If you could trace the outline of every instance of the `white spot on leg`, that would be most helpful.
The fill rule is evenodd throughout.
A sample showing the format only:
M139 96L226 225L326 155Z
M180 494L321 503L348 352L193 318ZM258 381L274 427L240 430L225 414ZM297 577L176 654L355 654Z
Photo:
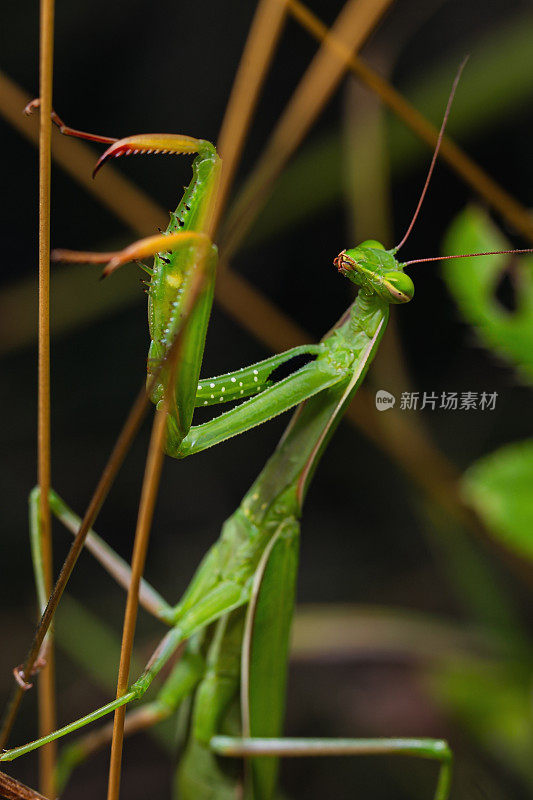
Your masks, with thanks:
M174 288L178 289L181 285L183 280L182 276L178 274L167 274L166 279L167 283Z
M258 381L258 377L256 377L258 376L254 377L254 382L257 382Z
M236 382L236 378L234 377L232 377L231 380L232 383L235 383Z
M210 383L210 388L215 388L215 383Z
M254 369L253 372L254 375L258 375L258 370Z

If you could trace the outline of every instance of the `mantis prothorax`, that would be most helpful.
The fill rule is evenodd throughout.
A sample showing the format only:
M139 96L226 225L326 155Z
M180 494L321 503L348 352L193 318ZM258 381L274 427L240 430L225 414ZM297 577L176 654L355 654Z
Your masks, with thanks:
M75 730L142 695L181 643L188 641L184 655L164 687L158 701L160 710L175 707L197 684L190 741L182 763L179 780L182 797L207 798L215 780L218 797L230 796L234 785L221 774L213 754L250 757L249 796L271 798L275 788L275 756L338 753L399 753L437 759L442 765L434 800L445 800L449 794L451 754L446 743L439 740L382 740L292 741L278 738L283 716L287 642L294 597L300 519L305 494L320 457L344 411L365 376L387 324L390 303L402 304L412 299L415 287L395 257L411 230L427 188L438 150L437 146L421 199L406 235L397 247L389 251L373 239L340 253L333 263L360 289L356 301L319 344L296 348L239 371L197 382L212 297L212 280L196 307L187 328L186 356L179 365L172 412L168 419L167 453L178 458L200 451L301 404L279 446L237 510L224 525L221 537L206 555L178 606L170 606L153 591L145 590L158 617L171 627L142 673L123 696L46 737L0 755L0 760L10 760ZM100 161L132 152L197 152L192 182L164 234L144 240L109 258L109 253L82 259L97 262L110 261L108 272L128 260L156 255L149 287L151 344L149 366L160 362L172 340L188 282L198 260L198 246L205 245L215 194L219 162L212 144L187 137L145 135L113 142ZM190 427L194 407L241 398L251 398L206 424ZM243 687L241 699L243 721L239 737L221 737L238 690L239 676ZM269 384L270 375L278 366L299 353L314 359L282 381ZM50 497L53 513L72 524L73 514L55 494ZM33 531L38 564L38 515L33 513ZM214 278L216 250L210 245L209 268ZM165 386L164 377L152 396L157 403ZM80 260L80 254L56 253L65 260ZM39 497L35 491L30 499L34 510ZM442 136L453 92L440 130Z

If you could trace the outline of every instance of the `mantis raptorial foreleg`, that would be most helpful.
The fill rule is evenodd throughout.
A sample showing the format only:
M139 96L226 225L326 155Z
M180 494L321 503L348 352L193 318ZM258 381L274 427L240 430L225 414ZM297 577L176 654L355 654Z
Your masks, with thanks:
M325 352L325 348L322 344L298 346L284 352L242 368L222 375L200 379L197 389L195 406L199 407L218 404L250 397L268 388L273 384L270 378L273 372L281 366L295 357L309 355L319 355Z
M191 427L186 437L180 441L179 432L174 430L173 419L169 420L169 436L167 442L167 454L180 458L199 452L263 423L295 406L316 394L347 380L349 374L345 363L335 362L328 351L324 350L324 354L288 377L264 390L264 391L212 420L201 425Z
M109 262L103 274L108 274L129 261L154 256L153 268L146 268L151 277L148 283L149 321L151 340L148 361L148 383L154 378L151 395L156 404L162 399L168 379L167 369L161 365L173 343L181 324L188 295L200 259L205 262L207 277L205 288L190 315L182 341L179 361L174 374L174 389L169 414L173 421L173 438L183 439L190 428L196 400L196 391L212 303L218 250L210 242L221 164L215 148L210 142L184 135L162 134L142 134L120 139L92 134L70 128L53 111L53 120L63 134L110 145L95 165L93 176L108 159L135 154L196 154L192 165L193 177L175 211L165 232L139 241L117 254L82 253L70 250L55 250L54 255L57 260L70 261ZM28 114L40 103L37 99L26 108Z
M299 347L226 375L198 380L211 304L216 264L216 250L212 245L208 255L209 274L204 298L197 306L189 323L175 382L175 392L168 423L167 453L178 458L197 452L247 430L287 410L347 376L345 369L351 359L340 347L337 352L325 345L310 345ZM146 268L152 278L148 284L150 329L152 340L148 360L148 376L159 368L173 339L187 285L198 257L194 246L189 253L187 245L200 245L208 229L214 206L220 163L214 147L208 142L184 136L150 134L133 136L120 140L88 134L68 127L55 115L54 120L63 133L111 145L96 164L95 173L109 159L137 153L199 153L193 163L193 179L164 234L143 239L117 253L85 253L63 250L53 251L57 260L70 261L108 262L103 274L107 275L127 262L155 256L153 268ZM244 404L205 424L191 428L194 407L238 400L264 393L251 405ZM305 354L318 356L317 361L274 386L269 383L269 376L280 365L296 356ZM157 404L163 397L166 377L165 370L150 395Z

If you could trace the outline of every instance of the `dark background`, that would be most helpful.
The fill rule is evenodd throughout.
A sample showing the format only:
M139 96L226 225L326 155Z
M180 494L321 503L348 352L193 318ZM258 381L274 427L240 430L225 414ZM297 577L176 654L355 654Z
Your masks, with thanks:
M58 2L56 25L54 106L75 127L114 136L147 131L183 132L215 141L253 10L253 3L110 2ZM304 513L298 599L304 603L353 603L412 609L467 623L469 619L452 584L416 487L361 432L343 423L318 470ZM57 336L52 344L53 486L81 514L128 408L143 379L147 342L145 299L140 287L136 303ZM524 786L510 769L489 762L473 740L432 702L418 677L420 663L404 655L381 658L371 650L349 659L299 662L290 676L288 731L308 735L448 735L465 761L491 776L500 793L473 796L526 798ZM415 272L416 299L396 314L414 388L423 391L498 391L496 412L429 412L424 418L436 443L462 469L486 452L530 433L531 397L510 369L476 346L472 331L464 326L432 263ZM178 599L199 560L272 451L287 422L284 417L181 464L166 458L146 573L168 600ZM36 478L36 348L28 345L3 351L0 507L2 511L0 693L8 696L11 668L21 660L31 637L35 606L27 532L26 497ZM350 302L350 290L330 265L338 250L351 244L340 199L316 216L237 255L232 265L318 339ZM394 45L398 52L391 81L406 93L443 60L455 64L486 35L531 9L530 3L505 0L441 2L430 11L420 3L402 0L396 4L366 50L372 55ZM36 271L37 153L14 129L1 122L3 177L2 229L3 277L7 291ZM433 772L424 765L355 760L292 763L287 769L286 787L291 797L408 797L429 795ZM468 152L526 206L531 202L531 98L526 98L481 129L474 124L463 141ZM58 168L53 172L52 243L57 246L104 250L135 237ZM238 179L247 174L317 45L292 20L287 25L252 128ZM95 527L124 556L129 558L149 428L145 423ZM34 3L23 0L2 7L2 68L30 94L37 94L38 14ZM404 257L437 255L447 224L473 194L442 165ZM203 374L217 374L269 355L265 348L215 306L208 336ZM124 797L166 796L171 774L166 758L151 740L140 735L126 745ZM82 557L68 590L119 635L124 595L89 557ZM173 208L190 171L186 162L132 159L118 167L167 208ZM60 721L80 715L109 697L59 648ZM419 144L420 155L392 186L395 242L402 235L416 202L430 154ZM75 776L65 797L93 797L104 792L107 757L104 753ZM346 92L344 83L309 134L311 140L340 127ZM138 638L141 657L147 655L163 631L141 612ZM525 583L490 555L515 601L525 609ZM27 697L14 742L34 736L34 696ZM340 9L340 1L313 0L312 9L330 24ZM35 758L14 764L10 772L35 785ZM68 536L56 525L57 566L68 547ZM2 321L16 326L19 309L9 306L14 318ZM76 294L70 302L83 308L84 297ZM138 270L128 267L133 283L139 279Z

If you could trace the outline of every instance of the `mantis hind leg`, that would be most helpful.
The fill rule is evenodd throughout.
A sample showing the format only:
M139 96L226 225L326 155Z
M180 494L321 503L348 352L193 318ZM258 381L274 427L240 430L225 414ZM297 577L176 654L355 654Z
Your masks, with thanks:
M129 586L131 574L130 565L119 556L94 530L89 530L84 546L116 581L120 585L127 590ZM31 551L40 612L44 611L48 599L44 589L39 512L40 487L36 486L29 495L29 512ZM142 578L139 595L140 603L150 614L171 625L172 608L146 580ZM82 520L55 491L51 490L49 494L50 507L53 514L74 536L79 529Z
M247 796L259 800L272 800L275 794L277 775L277 758L285 757L327 755L392 754L436 760L441 764L434 800L448 800L451 783L452 754L446 741L431 739L293 739L280 737L284 717L286 670L278 666L287 664L288 644L294 601L299 541L299 526L297 520L288 518L279 528L266 551L257 570L247 615L243 647L241 685L242 683L243 737L213 736L208 744L216 756L247 758Z
M155 700L127 713L124 732L126 737L148 729L169 718L178 708L184 699L190 695L205 673L205 660L201 653L202 635L191 638L187 644L182 656L159 691ZM108 723L102 727L79 738L60 751L56 768L56 783L59 793L63 790L73 770L93 754L112 742L113 723Z
M262 756L271 758L284 757L332 756L347 755L395 755L410 756L434 760L440 763L440 768L434 800L448 800L451 786L452 768L452 754L447 741L432 739L385 738L381 739L302 739L280 738L234 738L226 736L216 736L211 739L210 747L219 756L242 758Z
M249 590L237 583L227 580L216 585L212 591L208 591L202 601L193 609L183 614L177 623L163 638L150 659L141 675L128 689L123 695L65 726L45 736L21 746L0 753L0 761L11 761L48 743L69 734L131 702L141 698L164 666L175 653L180 645L201 630L227 613L245 604L249 598Z

